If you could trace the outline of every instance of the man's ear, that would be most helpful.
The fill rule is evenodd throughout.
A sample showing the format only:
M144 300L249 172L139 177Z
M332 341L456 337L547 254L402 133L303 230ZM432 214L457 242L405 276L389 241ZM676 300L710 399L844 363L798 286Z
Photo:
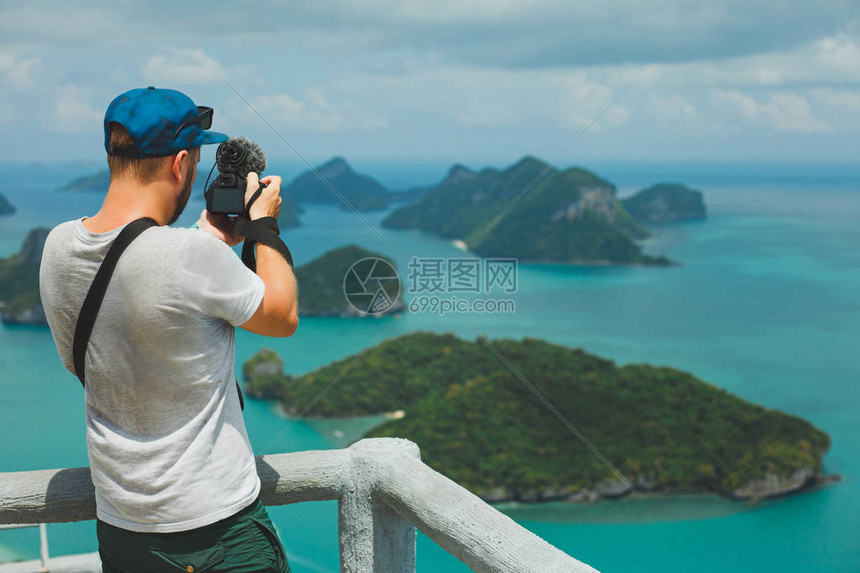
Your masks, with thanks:
M183 162L189 154L187 150L182 150L174 155L171 162L171 172L177 183L182 181L183 176L188 176L191 168Z

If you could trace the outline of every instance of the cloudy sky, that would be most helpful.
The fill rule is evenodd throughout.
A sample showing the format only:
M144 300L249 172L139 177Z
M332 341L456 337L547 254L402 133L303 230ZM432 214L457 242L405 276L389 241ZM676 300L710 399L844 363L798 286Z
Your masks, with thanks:
M222 5L214 1L0 2L0 160L93 160L103 156L101 121L110 99L129 88L153 85L184 90L199 104L215 106L215 129L258 140L272 158L296 159L292 152L231 88L228 83L294 147L312 162L340 153L350 159L507 164L528 153L551 161L627 88L631 87L565 155L564 164L593 160L678 161L855 161L860 153L860 1L805 2L801 0L663 0L576 2L561 0L524 1L496 0L233 1Z

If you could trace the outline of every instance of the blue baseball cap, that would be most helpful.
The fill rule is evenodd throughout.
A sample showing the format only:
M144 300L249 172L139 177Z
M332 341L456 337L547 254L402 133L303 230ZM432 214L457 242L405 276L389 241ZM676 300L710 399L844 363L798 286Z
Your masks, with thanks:
M105 149L110 154L141 158L170 156L184 149L191 149L207 144L220 143L229 139L226 134L210 131L213 109L208 107L199 107L186 95L176 90L151 87L126 91L114 99L108 107L104 118ZM120 123L136 142L132 148L110 149L110 126L112 122Z

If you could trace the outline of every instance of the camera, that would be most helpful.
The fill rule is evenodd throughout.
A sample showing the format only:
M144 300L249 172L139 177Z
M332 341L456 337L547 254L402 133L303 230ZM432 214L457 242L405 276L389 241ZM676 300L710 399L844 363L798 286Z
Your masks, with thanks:
M220 213L233 217L247 215L245 203L246 181L248 173L252 171L260 174L266 168L266 158L259 145L243 137L234 137L220 144L216 152L216 164L219 174L205 192L206 208L212 213ZM262 182L260 188L266 187Z

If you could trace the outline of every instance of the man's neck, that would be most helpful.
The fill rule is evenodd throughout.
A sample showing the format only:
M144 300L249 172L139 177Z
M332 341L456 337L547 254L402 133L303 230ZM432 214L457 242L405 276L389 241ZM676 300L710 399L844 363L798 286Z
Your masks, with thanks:
M158 182L144 184L133 181L112 181L100 210L92 217L84 219L83 224L89 231L96 233L102 233L110 231L142 217L149 217L153 219L160 225L166 224L175 208L175 201L171 204L169 191L164 183Z

